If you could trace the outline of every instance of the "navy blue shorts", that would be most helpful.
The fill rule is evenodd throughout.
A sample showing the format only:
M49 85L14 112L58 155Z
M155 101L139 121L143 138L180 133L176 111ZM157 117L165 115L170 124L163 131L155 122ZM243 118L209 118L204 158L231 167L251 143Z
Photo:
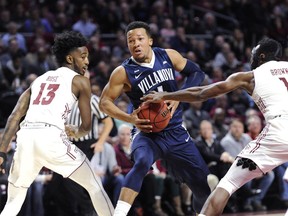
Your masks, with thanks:
M200 212L202 206L210 193L210 189L207 182L207 175L209 174L209 170L205 162L199 152L195 144L187 131L182 125L172 130L165 131L158 133L146 133L140 132L133 137L132 148L132 159L137 160L134 156L136 150L147 152L147 157L152 160L148 160L152 163L161 158L167 165L168 172L178 180L187 184L192 191L195 199L196 197L196 207L197 212Z

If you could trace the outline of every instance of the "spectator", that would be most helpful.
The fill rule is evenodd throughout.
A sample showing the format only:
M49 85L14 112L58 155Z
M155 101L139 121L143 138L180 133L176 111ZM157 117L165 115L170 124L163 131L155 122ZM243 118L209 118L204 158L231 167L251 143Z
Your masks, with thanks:
M81 12L80 19L75 22L72 26L72 29L81 33L86 37L88 38L92 36L98 29L98 25L94 23L91 19L88 9L85 8L81 10Z
M115 208L119 196L120 194L121 188L123 185L124 177L121 173L121 168L117 163L115 152L115 151L111 144L110 144L106 142L103 145L103 150L101 151L95 152L91 160L91 165L97 175L101 177L103 185Z
M201 110L203 102L193 102L188 104L190 105L189 107L183 114L183 119L186 127L191 136L191 137L195 138L199 136L199 126L201 121L204 120L209 120L211 119L209 115L209 113L202 109Z
M169 42L171 37L173 37L177 34L176 33L175 29L173 25L173 21L169 18L165 18L163 25L163 26L160 30L160 35L163 39L164 37L165 42Z
M27 7L26 9L23 2L18 2L15 7L15 11L13 12L11 20L15 21L19 26L19 31L22 31L23 26L24 22L25 21L27 17L26 18Z
M230 43L231 45L231 49L235 54L236 58L240 60L241 61L245 60L244 59L246 44L243 31L240 28L236 27L238 28L234 28L232 38Z
M231 52L231 48L229 43L225 42L221 45L221 47L220 51L217 52L214 58L212 65L212 67L221 67L226 64L228 64L227 58L228 58L229 53Z
M213 129L214 132L217 138L220 140L226 135L229 129L229 127L228 123L226 119L226 114L223 108L219 107L217 108L216 108L214 113L212 117Z
M71 21L67 16L65 13L61 12L62 13L58 13L55 19L54 26L54 32L56 33L60 33L65 31L70 30L71 26Z
M220 179L225 175L228 170L230 166L234 161L234 157L233 157L227 152L225 150L221 145L219 140L217 139L213 133L213 130L212 123L206 120L202 120L200 124L200 135L197 140L196 145L208 166L211 173L215 175Z
M128 3L123 1L123 3L122 1L120 7L119 20L120 26L118 26L122 29L125 29L127 25L131 22L135 20L135 19L130 7L130 3L129 5Z
M99 1L103 4L100 6L100 10L96 12L98 13L100 12L99 16L98 16L101 33L116 33L117 30L121 27L120 25L119 12L118 7L116 3L116 1L106 1L108 2L102 1L103 2Z
M176 50L181 53L184 54L191 50L191 47L189 42L186 36L186 33L184 28L185 27L179 26L177 27L176 28L176 35L170 38L169 45L170 43L171 48Z
M240 89L236 89L228 94L228 107L236 113L234 113L234 117L236 117L241 118L244 122L245 120L245 114L246 110L250 107L250 101L248 97L250 97L244 90Z
M155 202L155 188L150 186L156 184L156 180L153 174L149 173L144 177L142 186L138 196L133 204L131 209L129 211L128 216L131 216L138 212L143 212L139 215L142 215L144 210L144 215L153 215L154 209L153 207ZM114 148L116 153L117 163L121 167L122 173L125 177L133 167L133 163L131 160L131 131L132 127L127 124L123 124L119 127L117 136L118 140L118 144ZM140 214L135 214L138 215Z
M262 123L261 118L257 115L253 115L249 117L248 118L246 122L247 128L247 134L252 138L250 139L255 140L260 133L262 129Z
M8 32L3 35L2 38L3 42L5 46L8 46L9 42L9 41L11 38L15 38L17 41L20 49L21 49L25 52L27 51L26 44L26 40L24 36L20 33L18 32L19 26L16 22L11 21L7 26L7 28Z
M209 48L206 40L202 39L197 39L195 44L195 48L194 48L196 56L197 56L197 62L201 68L206 71L209 71L211 67L211 62L212 56L211 56Z
M22 51L20 50L19 49L16 53L12 53L11 56L11 60L10 60L4 65L3 66L3 73L11 88L13 90L19 94L21 94L23 90L21 87L22 80L23 81L24 81L28 73L27 70L27 68L24 63L24 55Z
M57 64L56 62L48 52L47 48L42 46L38 48L35 54L31 53L30 53L26 55L26 59L28 62L29 73L33 73L39 76L43 74L47 71L51 70L55 70L57 68Z
M11 23L11 14L9 10L5 9L3 10L1 10L0 15L0 32L7 32L7 26L9 23L10 21Z
M39 8L35 7L30 9L32 10L28 11L30 12L30 16L26 19L23 25L23 31L26 32L31 32L29 33L35 32L35 31L38 26L42 26L45 32L50 33L54 32L53 31L53 29L51 25L47 19L40 16L40 12Z

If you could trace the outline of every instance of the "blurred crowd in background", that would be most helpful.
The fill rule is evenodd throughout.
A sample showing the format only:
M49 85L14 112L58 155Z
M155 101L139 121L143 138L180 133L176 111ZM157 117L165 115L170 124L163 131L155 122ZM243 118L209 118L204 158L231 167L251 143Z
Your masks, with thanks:
M250 70L249 62L252 47L261 39L266 36L277 40L283 45L283 60L288 60L288 0L282 0L180 0L80 0L0 0L0 128L4 128L8 117L15 105L20 95L31 83L38 76L49 70L55 70L58 66L50 50L55 35L66 30L73 30L81 32L89 41L88 47L90 54L89 74L93 94L100 96L101 92L114 68L130 55L126 45L125 28L132 21L139 20L147 22L151 27L154 41L153 45L165 48L172 48L180 52L185 57L195 62L206 74L205 84L221 81L234 72ZM255 138L265 124L263 117L248 94L240 89L226 95L203 102L183 103L184 115L184 122L191 136L195 141L217 182L227 170L221 166L229 167L237 153L232 145L239 145L241 150L250 140ZM226 211L249 211L264 210L271 208L286 208L288 204L288 183L282 179L287 164L266 175L266 181L259 179L247 186L250 193L238 193L228 206ZM119 142L119 128L124 123L114 119L114 127L107 142L115 147ZM183 193L179 190L181 200L175 199L170 206L166 203L166 212L172 211L178 201L183 208L184 214L189 215L183 206L191 205L188 195L188 201L183 198L187 192ZM124 111L128 111L129 102L125 96L118 99L117 103ZM183 83L183 77L178 73L179 86ZM241 205L235 204L241 199Z

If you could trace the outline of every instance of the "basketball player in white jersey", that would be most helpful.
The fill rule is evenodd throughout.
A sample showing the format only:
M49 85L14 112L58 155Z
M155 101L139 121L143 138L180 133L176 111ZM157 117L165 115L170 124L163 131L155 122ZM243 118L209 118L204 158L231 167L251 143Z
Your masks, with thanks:
M194 101L203 101L232 91L238 88L242 88L250 94L264 116L266 121L266 125L259 136L248 144L237 157L235 161L227 173L219 183L214 191L206 201L201 211L201 215L213 216L221 214L230 196L245 183L270 171L281 164L288 161L288 98L288 62L283 61L279 61L282 54L282 47L278 42L272 39L266 38L259 42L257 46L252 50L251 63L252 71L235 73L230 76L224 81L201 87L194 87L187 89L168 93L154 92L142 98L148 102L156 102L162 99L191 102Z
M95 209L100 216L106 216L113 215L114 208L103 188L100 178L93 172L89 162L84 153L69 141L69 137L78 138L87 134L91 128L91 110L90 101L91 91L89 79L83 76L87 70L89 62L88 57L87 40L79 33L70 31L59 34L56 38L52 50L58 62L61 67L54 71L49 71L37 78L25 92L21 96L10 116L7 122L2 140L0 140L0 162L1 166L0 171L5 172L3 167L6 157L6 150L12 136L17 132L17 148L14 157L9 176L8 193L7 202L0 216L16 216L20 209L24 201L27 190L43 166L66 177L70 178L82 186L88 191ZM72 125L65 125L68 116L72 106L78 99L78 101L82 123L79 127ZM20 126L20 130L18 131L19 122ZM24 119L20 124L23 117Z

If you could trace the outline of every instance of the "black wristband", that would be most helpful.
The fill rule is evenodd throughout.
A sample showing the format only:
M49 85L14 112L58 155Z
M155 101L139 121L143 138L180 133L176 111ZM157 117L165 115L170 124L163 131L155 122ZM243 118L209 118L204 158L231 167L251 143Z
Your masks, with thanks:
M6 168L7 154L4 152L0 152L0 157L4 158L3 159L3 161L1 165L0 166L1 169L3 170L7 169Z
M7 158L7 154L3 152L0 152L0 157L2 157L5 162Z
M3 157L4 160L8 159L7 158L7 154L4 152L0 152L0 157Z

